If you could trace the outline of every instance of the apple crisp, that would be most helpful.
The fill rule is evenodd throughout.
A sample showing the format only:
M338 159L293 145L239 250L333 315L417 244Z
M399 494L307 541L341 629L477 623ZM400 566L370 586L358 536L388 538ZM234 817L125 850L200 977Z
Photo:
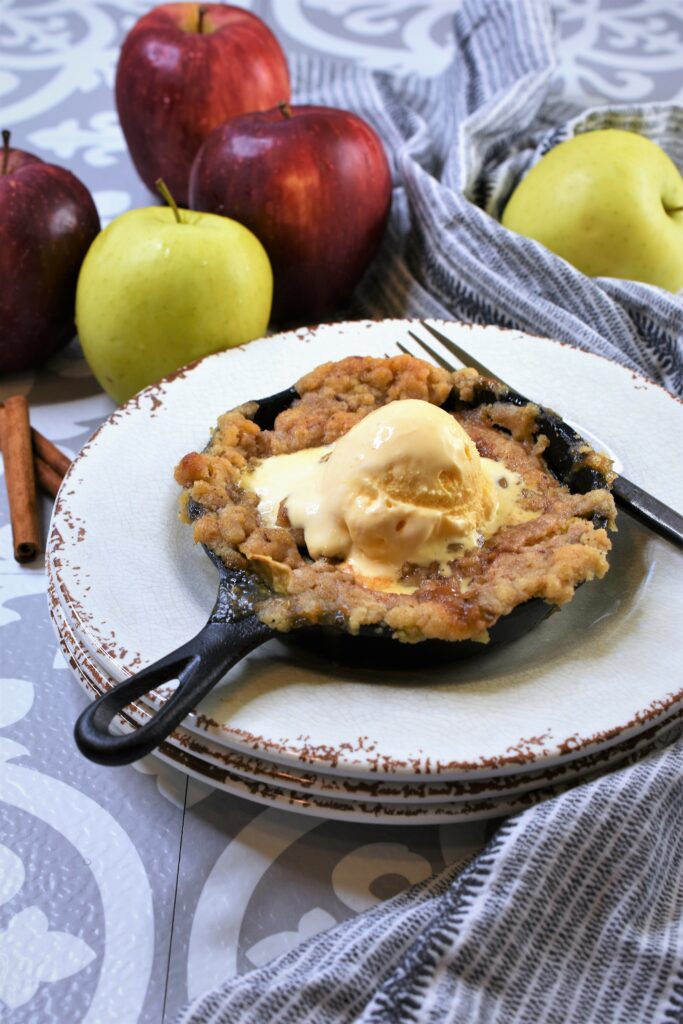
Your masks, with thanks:
M505 402L506 389L470 369L448 372L406 355L390 358L352 357L318 367L295 384L299 399L277 416L271 429L261 429L254 421L259 406L253 401L221 415L206 450L185 454L174 474L182 488L181 514L187 523L193 518L195 539L217 554L229 568L254 570L268 583L269 593L254 606L259 617L278 632L309 624L334 624L353 634L363 627L386 626L399 641L414 642L426 639L488 641L488 629L517 606L535 597L557 606L569 601L579 583L604 576L608 569L607 554L611 547L606 527L614 527L616 513L609 486L614 476L608 458L579 443L571 453L575 468L593 473L587 493L572 493L550 470L542 454L551 442L539 429L542 412L537 405ZM378 588L338 558L309 555L303 530L292 525L284 500L270 517L266 516L258 494L245 483L266 459L335 445L365 417L384 406L410 398L446 408L466 432L483 460L494 460L502 465L500 487L507 487L506 473L520 481L517 518L471 546L456 546L448 559L421 565L409 560L399 567L396 587Z

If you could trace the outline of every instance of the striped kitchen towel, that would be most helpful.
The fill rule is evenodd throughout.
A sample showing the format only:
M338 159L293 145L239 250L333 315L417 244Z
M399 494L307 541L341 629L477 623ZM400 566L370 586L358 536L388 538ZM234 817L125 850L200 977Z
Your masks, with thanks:
M463 872L455 867L316 937L262 968L250 972L201 997L179 1016L177 1024L526 1024L673 1024L683 1019L683 740L661 752L509 819Z
M289 953L201 997L181 1013L176 1024L404 1024L683 1024L683 741L677 741L641 761L573 789L508 820L464 871L455 867L310 940ZM552 145L577 132L606 125L634 128L656 140L683 167L683 109L658 105L601 108L561 122L549 95L555 64L549 6L541 0L466 0L455 18L455 53L452 66L434 81L394 77L310 58L295 63L295 98L354 109L377 127L391 157L395 184L391 220L384 246L357 293L358 313L373 316L445 317L513 327L551 336L621 361L683 394L683 299L651 286L611 279L589 279L532 241L507 233L496 220L517 178Z
M394 189L389 227L379 254L357 291L353 315L430 317L496 324L552 337L634 367L678 394L683 394L683 295L635 282L606 278L590 279L539 244L503 229L498 220L516 181L553 145L583 131L607 126L635 130L659 143L683 171L683 108L669 104L604 106L566 120L566 105L559 104L551 90L556 65L551 14L547 0L469 0L454 17L455 50L451 66L438 78L398 77L304 56L292 62L295 99L352 109L372 124L383 139L393 167Z

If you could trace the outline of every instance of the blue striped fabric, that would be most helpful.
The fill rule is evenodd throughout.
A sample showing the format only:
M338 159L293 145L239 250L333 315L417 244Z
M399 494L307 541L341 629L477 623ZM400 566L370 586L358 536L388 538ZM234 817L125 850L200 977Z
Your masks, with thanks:
M555 338L629 365L683 395L683 297L642 283L587 277L537 243L505 230L497 220L518 178L553 145L578 132L607 126L635 129L659 143L683 170L683 108L670 105L612 106L585 111L570 120L557 122L557 101L549 94L556 64L549 8L543 0L481 0L464 4L455 19L455 56L449 68L435 80L394 76L301 56L292 65L296 99L352 109L371 122L384 141L392 163L394 191L390 224L381 250L357 291L353 314L372 317L431 317L497 324Z
M199 999L178 1017L177 1024L404 1024L671 1024L683 1021L683 740L667 749L507 820L486 849L460 874L453 868L310 940L293 951Z
M508 821L465 871L449 870L204 996L179 1015L178 1024L336 1024L357 1020L369 1024L663 1024L683 1021L683 740L642 760L539 805ZM666 106L603 108L561 121L549 93L556 63L548 6L540 0L465 1L455 19L456 51L452 66L434 81L395 77L313 59L300 59L294 68L296 99L354 109L376 126L390 154L395 185L390 224L382 250L358 290L356 311L362 315L440 317L499 324L557 338L639 369L676 392L683 393L683 299L651 286L612 279L589 279L535 243L505 231L496 220L518 176L553 145L576 132L607 125L635 128L654 139L683 167L683 109Z

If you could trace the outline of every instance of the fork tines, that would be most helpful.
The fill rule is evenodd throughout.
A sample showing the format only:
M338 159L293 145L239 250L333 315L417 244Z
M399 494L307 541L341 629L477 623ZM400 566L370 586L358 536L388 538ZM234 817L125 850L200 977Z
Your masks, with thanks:
M425 321L420 321L421 325L453 356L457 358L463 365L474 369L481 375L505 384L500 377L459 346L451 339ZM443 368L452 370L453 366L436 354L432 348L420 339L412 331L407 332L420 344L422 348L436 358Z
M683 516L637 485L620 474L613 482L612 489L617 504L655 532L676 544L679 547L683 547ZM446 351L466 366L472 367L481 375L498 382L508 389L513 390L507 383L459 346L451 339L425 321L420 321L421 326L433 336ZM449 371L453 370L454 366L432 346L411 330L407 330L409 335L436 364ZM398 341L397 347L406 354L413 354Z

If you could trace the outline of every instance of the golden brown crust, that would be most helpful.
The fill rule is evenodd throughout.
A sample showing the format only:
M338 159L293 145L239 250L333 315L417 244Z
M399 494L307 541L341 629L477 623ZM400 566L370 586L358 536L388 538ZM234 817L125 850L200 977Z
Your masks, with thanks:
M302 549L302 531L292 531L282 513L276 527L267 527L259 520L257 496L240 486L241 471L263 457L333 443L368 413L389 401L418 398L441 405L453 387L463 401L472 401L476 388L484 386L500 395L500 387L469 369L448 373L406 355L387 359L353 357L319 367L296 384L301 399L277 417L273 430L262 430L251 420L257 410L254 402L221 416L205 453L188 452L176 469L176 481L185 489L181 512L192 498L205 512L194 524L194 538L214 550L229 566L255 568L275 591L255 609L263 620L282 632L300 624L343 620L349 632L384 622L400 640L411 642L427 638L487 640L487 630L501 616L533 597L560 605L570 600L578 583L603 576L608 568L606 555L611 546L605 530L594 527L590 519L596 514L613 526L615 515L614 501L606 488L574 496L551 475L541 457L548 439L533 434L539 407L494 402L455 414L483 455L501 462L524 478L523 505L538 517L500 530L479 548L451 561L447 578L438 566L403 566L402 581L417 588L413 594L375 592L325 559L311 560ZM608 457L586 449L577 451L576 460L611 477Z

